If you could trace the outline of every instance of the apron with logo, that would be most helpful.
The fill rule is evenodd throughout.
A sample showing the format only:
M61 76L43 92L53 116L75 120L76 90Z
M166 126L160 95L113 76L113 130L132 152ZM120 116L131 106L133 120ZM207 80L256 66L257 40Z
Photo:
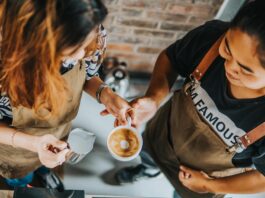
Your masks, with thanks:
M216 195L209 193L204 193L202 194L194 192L183 186L178 179L179 167L181 164L196 170L203 171L214 177L222 177L239 173L245 171L245 169L235 168L231 161L236 151L228 151L228 146L203 119L196 109L192 100L190 88L190 83L186 83L181 90L176 91L171 99L164 105L159 110L155 116L147 125L144 135L144 141L151 155L161 170L169 180L181 197L186 198L193 198L222 197L225 195ZM218 55L218 47L221 41L221 37L215 44L215 55Z
M72 69L63 75L63 77L68 85L69 90L67 93L67 101L64 106L61 106L59 113L56 117L54 116L49 117L49 119L43 120L38 118L32 109L23 107L24 106L12 107L13 120L11 127L13 127L24 133L37 136L41 136L47 134L51 134L60 139L66 137L69 133L71 129L71 122L77 115L80 103L83 88L85 81L86 75L85 66L79 62ZM0 176L7 178L19 178L23 177L30 172L38 168L41 164L38 157L38 154L25 149L19 148L15 148L11 146L3 144L0 144ZM43 109L42 113L46 116L47 110Z

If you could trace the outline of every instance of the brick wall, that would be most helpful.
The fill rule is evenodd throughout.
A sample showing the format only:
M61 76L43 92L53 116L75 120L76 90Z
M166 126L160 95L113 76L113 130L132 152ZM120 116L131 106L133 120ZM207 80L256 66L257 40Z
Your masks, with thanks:
M159 52L177 39L181 38L188 31L214 17L223 1L224 0L104 0L105 4L108 8L109 14L104 24L108 32L108 45L107 56L117 56L120 60L128 63L128 69L132 71L151 72Z

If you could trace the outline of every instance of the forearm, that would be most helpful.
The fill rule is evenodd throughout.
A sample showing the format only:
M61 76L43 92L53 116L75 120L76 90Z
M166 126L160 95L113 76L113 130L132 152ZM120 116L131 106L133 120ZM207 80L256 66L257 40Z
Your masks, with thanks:
M86 81L83 89L84 91L94 98L96 98L96 93L99 87L103 82L99 77L94 77L91 79ZM103 89L100 95L100 99L103 104L106 104L107 100L112 96L113 96L114 92L108 87L107 87Z
M14 128L8 127L9 126L3 123L0 123L0 143L13 146L23 148L31 151L36 152L36 147L35 143L38 136L34 136L23 133L19 131Z
M265 190L265 178L262 174L255 170L251 171L249 171L244 173L232 176L227 177L208 180L206 187L210 193L211 192L218 194L228 194L226 193L235 194L251 194L255 193L264 192Z
M157 105L159 105L163 99L167 96L172 86L176 79L177 75L176 71L173 68L164 50L159 56L156 62L154 70L151 79L149 87L146 93L146 97L150 97L156 101Z
M99 77L96 76L90 79L91 80L86 80L86 82L85 82L83 90L87 93L94 98L96 98L96 92L98 88L103 82Z

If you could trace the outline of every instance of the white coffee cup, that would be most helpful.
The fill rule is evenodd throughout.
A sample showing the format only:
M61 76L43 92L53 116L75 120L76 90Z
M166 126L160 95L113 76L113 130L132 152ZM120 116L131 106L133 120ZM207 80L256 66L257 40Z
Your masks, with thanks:
M96 138L95 134L84 130L80 128L76 128L70 132L67 142L68 142L70 148L70 152L68 153L67 154L67 162L71 164L75 164L81 161L88 153L92 151L94 143Z
M109 151L114 158L120 161L129 161L137 157L139 154L142 148L143 142L142 137L137 131L134 127L131 126L131 118L128 119L128 124L125 126L119 126L114 128L109 134L107 140L107 146ZM137 139L139 144L137 150L133 155L125 157L123 156L121 156L115 153L111 147L111 143L110 141L113 134L121 129L128 130L134 134ZM122 140L119 142L120 148L125 149L127 149L130 145L130 143L129 142L125 140Z

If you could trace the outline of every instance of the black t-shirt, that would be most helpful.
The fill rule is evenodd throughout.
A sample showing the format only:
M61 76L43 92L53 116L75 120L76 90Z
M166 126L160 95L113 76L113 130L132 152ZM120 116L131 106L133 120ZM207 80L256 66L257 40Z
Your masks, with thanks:
M218 56L209 68L201 80L201 84L198 88L194 88L191 95L195 106L198 112L204 119L224 141L229 145L234 145L236 137L241 136L253 129L263 122L265 121L265 96L251 99L236 99L230 96L228 90L228 82L225 75L224 63L224 59ZM203 25L191 31L182 39L175 42L167 48L166 53L172 65L175 69L177 73L184 77L188 77L196 67L209 49L222 34L226 32L229 27L229 23L215 20L206 23ZM240 153L236 153L232 160L233 164L237 167L253 166L265 176L265 138L262 138L242 152Z

